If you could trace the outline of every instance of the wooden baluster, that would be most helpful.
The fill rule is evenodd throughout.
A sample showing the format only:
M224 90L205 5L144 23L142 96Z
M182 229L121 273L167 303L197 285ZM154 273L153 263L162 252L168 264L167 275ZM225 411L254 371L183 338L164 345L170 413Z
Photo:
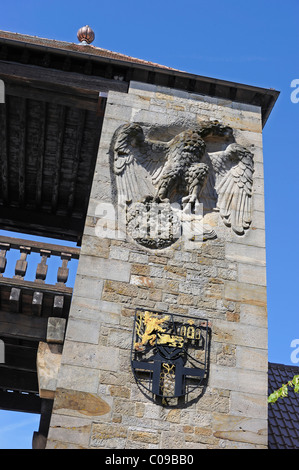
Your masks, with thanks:
M31 248L29 247L24 246L20 246L20 251L21 255L19 260L17 261L15 269L15 274L14 278L21 279L23 279L26 273L28 263L27 260L27 255L31 253Z
M65 285L68 279L69 271L68 267L67 266L71 258L71 254L65 253L61 253L62 265L62 266L58 268L57 277L57 285ZM53 311L53 315L55 316L59 316L59 317L63 316L64 296L60 295L61 296L55 296L54 298Z
M48 269L47 260L51 255L51 253L49 250L45 250L41 249L40 252L41 258L41 262L38 264L36 273L36 277L35 282L42 283L46 282L45 281Z
M57 279L57 284L64 284L67 282L68 278L69 270L67 266L71 258L71 254L65 253L61 253L62 265L62 266L58 268Z
M7 262L6 255L7 251L11 250L10 249L10 244L5 243L1 243L0 246L0 277L3 277L3 274L5 270Z

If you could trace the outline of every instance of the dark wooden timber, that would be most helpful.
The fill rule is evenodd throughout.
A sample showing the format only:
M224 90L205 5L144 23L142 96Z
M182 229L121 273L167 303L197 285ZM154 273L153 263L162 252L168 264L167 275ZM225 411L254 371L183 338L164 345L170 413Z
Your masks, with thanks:
M80 249L75 247L69 247L22 239L0 236L0 300L2 308L6 308L8 312L23 313L30 316L34 315L46 317L53 316L60 316L67 319L72 293L72 287L67 286L69 271L68 263L73 259L78 259L80 254ZM8 277L5 273L11 269L7 262L8 256L8 252L16 249L19 257L15 264L13 277ZM31 253L40 253L40 261L35 268L35 273L30 273L35 279L29 280L25 278L28 269L31 265ZM54 273L51 267L51 273L52 284L46 281L47 279L48 269L52 262L53 257L60 257L60 267L56 268Z
M47 243L18 238L4 236L0 235L0 248L2 244L9 245L13 249L19 249L20 246L25 246L30 247L32 252L40 253L41 250L48 250L52 255L57 256L61 256L61 254L66 252L71 255L72 259L79 259L80 253L80 249L76 247L69 246L65 247L65 246Z
M25 314L19 313L9 313L4 311L0 311L0 338L9 338L9 337L36 341L46 341L47 318L34 316L30 316Z
M41 414L41 403L42 401L37 392L33 393L26 392L22 392L11 390L8 391L0 390L0 399L1 409L6 410L18 412L25 412L37 414Z
M51 92L57 99L52 101L44 88L37 91L24 83L17 87L8 81L6 85L6 103L0 106L0 161L1 165L0 208L0 218L1 228L12 231L25 232L48 237L72 240L80 243L84 225L96 158L103 116L103 112L99 112L99 103L103 103L103 97L99 98L99 93L92 92L92 98L81 96L82 106L72 99L72 93ZM93 106L85 106L89 101Z
M109 91L127 93L131 80L169 87L194 93L232 100L261 107L262 119L264 125L278 96L277 91L192 74L88 46L84 47L74 44L38 38L0 31L0 77L5 83L6 103L0 106L0 158L1 164L0 223L4 229L72 240L80 244L85 220L105 108L106 97Z
M36 363L38 345L40 341L47 342L48 318L55 316L67 319L72 295L72 288L65 285L69 275L68 263L73 259L78 259L80 254L80 248L65 246L9 237L0 237L0 338L4 343L5 358L3 363L0 363L0 409L6 409L41 414L40 428L35 438L44 442L42 437L46 437L50 416L52 400L41 400L39 396ZM35 268L35 279L31 281L24 279L31 264L31 253L40 253L40 261ZM53 257L60 258L60 266L55 265L56 279L52 276L53 283L46 283L48 271ZM18 259L12 259L15 264L14 274L11 278L6 275L7 270L11 272L10 266L11 262L8 254L14 250L18 254Z

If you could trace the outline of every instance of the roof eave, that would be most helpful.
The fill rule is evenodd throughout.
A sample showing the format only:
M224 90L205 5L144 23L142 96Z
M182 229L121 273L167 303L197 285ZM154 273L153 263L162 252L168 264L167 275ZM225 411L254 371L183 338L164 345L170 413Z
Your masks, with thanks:
M112 64L124 67L133 68L137 68L161 74L166 74L170 75L208 83L217 86L221 86L250 92L254 95L259 94L265 97L271 96L269 103L266 108L262 109L262 118L263 128L266 123L279 96L280 92L272 88L265 88L209 77L203 76L158 65L159 64L150 64L138 62L138 59L124 60L108 57L100 56L86 51L90 48L86 45L81 47L87 50L76 51L65 48L52 47L48 45L36 44L15 39L6 38L0 37L0 44L8 44L41 51L45 53L50 53L85 59L85 60Z

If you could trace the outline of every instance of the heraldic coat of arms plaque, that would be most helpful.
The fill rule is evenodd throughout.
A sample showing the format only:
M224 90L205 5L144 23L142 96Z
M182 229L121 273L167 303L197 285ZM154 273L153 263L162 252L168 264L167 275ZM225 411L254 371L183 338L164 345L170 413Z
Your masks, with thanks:
M194 400L197 391L203 384L207 377L210 328L208 320L199 318L158 312L141 309L136 309L134 323L131 360L132 369L137 383L145 395L157 403L166 406L175 406L180 403L186 403L190 400Z

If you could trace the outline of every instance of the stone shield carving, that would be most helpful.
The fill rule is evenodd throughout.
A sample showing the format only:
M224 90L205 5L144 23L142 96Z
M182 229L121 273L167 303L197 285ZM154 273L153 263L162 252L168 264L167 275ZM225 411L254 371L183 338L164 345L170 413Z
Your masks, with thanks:
M163 405L174 406L178 404L178 400L185 403L198 398L198 392L200 388L206 381L208 373L208 362L210 334L210 325L208 320L195 317L188 317L184 315L169 314L141 309L136 309L135 315L131 356L131 366L136 382L144 394L150 399Z
M254 169L252 152L235 142L231 128L215 122L204 122L199 126L183 130L166 142L146 137L144 126L137 123L130 123L123 125L116 131L113 141L113 169L116 180L118 203L126 205L126 219L127 231L136 242L149 248L165 248L179 239L181 216L189 213L189 220L196 216L196 208L200 202L204 211L219 211L223 221L236 235L243 235L251 223L251 205L253 174ZM203 226L202 233L203 239L217 236L213 229ZM218 142L217 151L207 151L208 142Z

